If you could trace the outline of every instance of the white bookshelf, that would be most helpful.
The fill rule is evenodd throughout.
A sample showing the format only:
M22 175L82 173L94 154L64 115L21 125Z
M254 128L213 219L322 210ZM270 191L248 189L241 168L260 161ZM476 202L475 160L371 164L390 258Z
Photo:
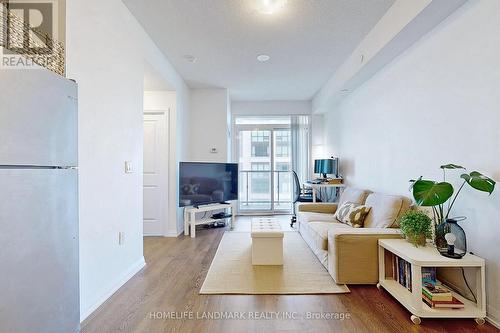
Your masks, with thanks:
M416 324L421 324L421 318L474 318L478 324L484 324L484 319L486 315L485 272L485 260L474 255L468 254L461 259L452 259L440 255L436 248L430 245L423 247L416 247L410 243L403 239L383 239L379 241L379 279L378 288L383 288L395 298L412 313L411 320ZM464 308L454 309L430 308L422 299L422 267L473 267L476 271L476 287L475 294L477 299L477 303L470 301L459 294L453 291L454 298L455 297L464 303ZM395 255L410 263L411 271L412 291L410 291L395 280L389 271L392 271L392 262L386 262L386 258Z

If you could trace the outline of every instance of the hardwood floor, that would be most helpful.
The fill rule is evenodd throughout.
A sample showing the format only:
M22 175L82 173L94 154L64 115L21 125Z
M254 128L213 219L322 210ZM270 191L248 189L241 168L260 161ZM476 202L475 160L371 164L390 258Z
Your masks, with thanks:
M420 326L413 325L409 319L410 314L385 291L380 291L374 286L349 286L351 294L326 295L199 295L198 293L224 231L223 229L199 230L195 239L188 237L171 238L149 237L144 239L144 253L147 266L127 283L85 321L82 326L83 333L125 332L238 332L405 332L499 332L492 325L477 326L473 320L438 320L424 319ZM295 319L276 318L253 320L228 319L224 320L196 318L208 314L218 315L222 312L242 312L248 317L250 312L257 312L258 316L263 316L262 312L285 312L296 313ZM334 313L350 314L350 318L342 320L324 319L306 319L307 313L323 314ZM248 226L247 219L239 219L237 230L245 230ZM287 218L282 218L283 224L287 223ZM178 317L168 319L168 315ZM189 314L195 318L188 319Z

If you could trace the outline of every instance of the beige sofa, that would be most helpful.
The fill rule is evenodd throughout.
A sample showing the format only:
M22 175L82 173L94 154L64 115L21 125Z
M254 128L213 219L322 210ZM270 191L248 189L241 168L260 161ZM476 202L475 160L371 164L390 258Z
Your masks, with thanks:
M378 280L378 239L391 238L402 238L397 223L400 216L410 208L411 202L407 197L375 193L365 190L350 188L345 188L337 204L331 203L303 203L298 205L297 221L300 234L336 282L340 284L376 284ZM366 205L372 208L365 221L365 228L355 228L337 221L334 216L336 208L346 202L353 202Z

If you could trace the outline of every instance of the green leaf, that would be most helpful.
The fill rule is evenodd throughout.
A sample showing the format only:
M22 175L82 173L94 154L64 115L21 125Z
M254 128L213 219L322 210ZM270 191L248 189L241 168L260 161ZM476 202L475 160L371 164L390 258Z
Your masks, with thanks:
M444 169L463 169L465 170L466 168L462 166L454 164L445 164L447 165L443 165L439 168Z
M418 205L423 206L435 206L443 204L452 196L454 191L453 187L450 183L444 182L439 183L429 180L419 180L414 183L413 188L413 195L415 200Z
M417 181L422 179L422 176L420 176L417 180L413 179L409 180L410 185L409 190L410 191L412 191L414 185Z
M476 171L474 171L469 174L462 174L461 177L462 178L473 188L480 191L489 193L491 195L494 190L496 182L490 178Z

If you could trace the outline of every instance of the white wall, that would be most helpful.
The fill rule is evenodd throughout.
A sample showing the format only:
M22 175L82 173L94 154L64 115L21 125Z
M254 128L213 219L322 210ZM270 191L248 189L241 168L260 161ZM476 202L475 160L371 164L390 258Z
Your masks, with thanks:
M227 162L231 162L233 157L232 148L233 148L232 141L233 137L232 118L232 113L230 97L229 93L228 92L226 101L227 105L226 125L227 127L227 139L226 137L227 145Z
M329 158L330 156L334 155L334 152L328 152L325 146L325 139L324 124L325 118L323 114L315 114L311 116L311 156L312 160L319 159Z
M79 145L80 271L81 319L86 317L144 265L142 230L143 86L145 64L149 63L177 92L177 114L174 121L180 134L175 145L176 149L173 153L177 160L186 154L187 146L186 136L187 109L189 101L189 89L120 0L75 0L67 2L67 77L76 79L79 85ZM134 173L124 174L124 164L127 160L133 163ZM125 243L120 246L117 241L119 231L125 232Z
M328 107L342 99L348 91L352 91L400 54L410 46L435 27L468 0L453 0L449 1L437 0L420 0L416 1L396 0L395 2L351 54L317 93L312 102L314 112L323 111Z
M304 115L311 114L312 110L312 106L310 101L236 101L231 102L231 111L232 115L255 115L259 116L268 115Z
M339 152L342 171L349 184L374 190L408 195L408 180L421 175L436 179L442 179L439 167L442 163L454 162L485 173L500 181L500 155L498 149L500 142L500 71L498 63L500 56L500 19L500 0L474 0L469 2L394 61L346 98L337 109L332 109L326 116L325 130L328 149ZM491 197L467 188L457 203L454 216L466 215L469 219L461 224L467 232L469 249L487 260L487 281L488 311L490 318L500 323L500 251L498 245L498 231L500 220L500 188Z
M228 139L228 125L227 127L229 109L227 89L193 89L191 92L191 102L190 113L191 117L189 130L191 142L190 157L190 161L209 162L226 162L230 151ZM212 148L216 149L218 153L211 153Z

